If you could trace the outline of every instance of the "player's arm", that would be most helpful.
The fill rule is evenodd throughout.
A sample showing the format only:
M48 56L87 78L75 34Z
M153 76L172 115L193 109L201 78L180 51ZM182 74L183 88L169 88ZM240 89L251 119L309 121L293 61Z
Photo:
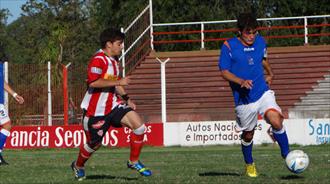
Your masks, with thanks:
M136 106L135 104L128 95L123 86L116 86L116 93L120 95L123 100L126 101L126 102L132 109L136 110Z
M125 95L126 94L127 94L123 86L118 85L117 87L116 85L116 93L121 96Z
M241 78L238 77L229 71L227 70L223 70L221 71L222 75L222 76L225 80L239 84L242 88L244 87L248 89L251 89L253 85L252 82L252 80L245 80Z
M269 62L267 58L264 58L262 63L265 70L266 70L267 74L266 79L265 77L266 82L270 85L272 82L273 77L274 79L274 75L273 73Z
M127 86L130 82L130 77L127 77L123 78L119 80L114 80L116 81L100 78L97 79L92 82L89 83L89 87L98 88L110 87L121 86Z
M245 80L236 76L236 75L230 72L229 70L231 67L231 60L232 58L230 46L228 42L226 41L225 41L221 49L221 52L218 65L224 79L231 82L238 84L242 87L244 87L248 89L251 89L252 87L252 80Z
M89 87L96 88L102 88L120 86L125 86L129 84L130 80L130 78L128 77L123 78L119 80L115 79L107 79L109 78L105 76L107 68L105 63L102 59L98 58L93 58L89 64L88 69L88 76L87 83Z
M24 102L24 98L16 93L9 85L7 82L4 82L4 88L10 95L14 97L14 98L19 104L23 104Z

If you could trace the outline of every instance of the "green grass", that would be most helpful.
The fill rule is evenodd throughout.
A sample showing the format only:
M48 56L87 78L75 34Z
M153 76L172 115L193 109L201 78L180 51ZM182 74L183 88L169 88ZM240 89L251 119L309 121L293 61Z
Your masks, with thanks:
M259 174L259 178L249 178L244 175L244 165L242 156L239 145L231 146L184 147L169 147L165 148L153 147L145 147L142 154L141 159L153 172L153 176L148 178L142 177L135 172L126 168L126 162L129 152L128 148L102 148L95 153L87 163L86 168L87 179L79 183L166 183L170 184L175 183L251 183L304 183L308 184L313 183L330 183L330 145L309 146L303 147L295 145L290 149L302 149L310 156L310 165L306 171L299 175L291 174L286 168L283 161L280 156L278 146L270 145L255 146L253 152L256 164ZM11 165L5 166L0 166L0 183L16 183L73 183L78 182L73 179L73 173L70 168L71 161L75 159L79 149L34 149L32 150L4 150L4 156Z

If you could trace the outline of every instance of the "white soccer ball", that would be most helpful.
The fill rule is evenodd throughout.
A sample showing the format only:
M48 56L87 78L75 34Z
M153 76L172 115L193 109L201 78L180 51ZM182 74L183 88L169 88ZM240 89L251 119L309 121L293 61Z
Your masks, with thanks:
M285 159L287 168L292 172L296 174L302 173L308 166L309 164L309 158L307 154L304 151L300 150L294 150L290 152L289 153Z

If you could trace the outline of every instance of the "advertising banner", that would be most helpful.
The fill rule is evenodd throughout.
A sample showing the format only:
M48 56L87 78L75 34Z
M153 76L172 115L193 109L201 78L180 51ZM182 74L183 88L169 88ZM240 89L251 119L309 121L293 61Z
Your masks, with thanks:
M210 121L208 122L176 122L164 124L164 146L170 146L179 145L183 146L206 145L214 145L219 144L223 145L230 144L240 144L240 136L241 132L235 132L235 121ZM330 119L286 119L284 122L284 126L286 130L290 144L313 145L330 143ZM254 140L253 138L254 144L270 143L274 143L273 138L272 140L270 125L263 120L259 120L255 129Z
M152 123L146 124L147 129L145 133L144 141L146 145L157 146L170 146L179 145L183 146L214 145L240 144L240 132L235 131L235 121L205 121L203 122L173 122L164 124L160 123ZM86 142L86 138L80 124L75 126L13 126L11 133L6 142L5 148L70 148L77 147ZM284 122L290 144L309 145L330 144L330 119L286 119ZM102 145L112 147L125 147L129 146L129 138L132 131L128 128L110 128L103 140ZM260 119L255 129L254 144L274 143L271 133L270 125Z
M290 121L286 120L285 124L288 130L288 136L290 144L310 145L329 144L330 144L330 119L295 119Z
M70 148L78 147L82 144L86 142L86 138L82 126L78 125L72 125L70 126L14 126L11 131L11 133L6 142L6 148ZM106 134L103 139L102 143L104 146L115 147L124 147L129 146L129 138L132 130L126 127L120 128L113 128L111 127ZM163 146L163 123L151 123L146 125L146 129L144 139L145 145L159 146Z
M211 122L196 122L174 123L168 123L164 125L164 145L167 146L177 145L188 146L199 145L234 144L240 144L240 132L235 131L235 121L213 121ZM270 127L265 126L260 121L255 129L255 137L263 137L264 141L271 142L271 138L267 134L265 129ZM258 134L266 134L261 136Z

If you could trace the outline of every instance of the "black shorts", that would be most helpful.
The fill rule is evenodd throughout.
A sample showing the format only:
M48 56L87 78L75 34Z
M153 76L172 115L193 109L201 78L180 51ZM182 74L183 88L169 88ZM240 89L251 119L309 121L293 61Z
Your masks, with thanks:
M86 135L87 139L87 143L92 147L93 147L101 143L104 136L110 127L110 126L117 127L122 127L121 120L128 112L132 111L134 110L127 105L125 104L121 104L117 106L110 112L110 113L105 116L95 116L89 117L85 116L85 110L82 120L83 125Z

